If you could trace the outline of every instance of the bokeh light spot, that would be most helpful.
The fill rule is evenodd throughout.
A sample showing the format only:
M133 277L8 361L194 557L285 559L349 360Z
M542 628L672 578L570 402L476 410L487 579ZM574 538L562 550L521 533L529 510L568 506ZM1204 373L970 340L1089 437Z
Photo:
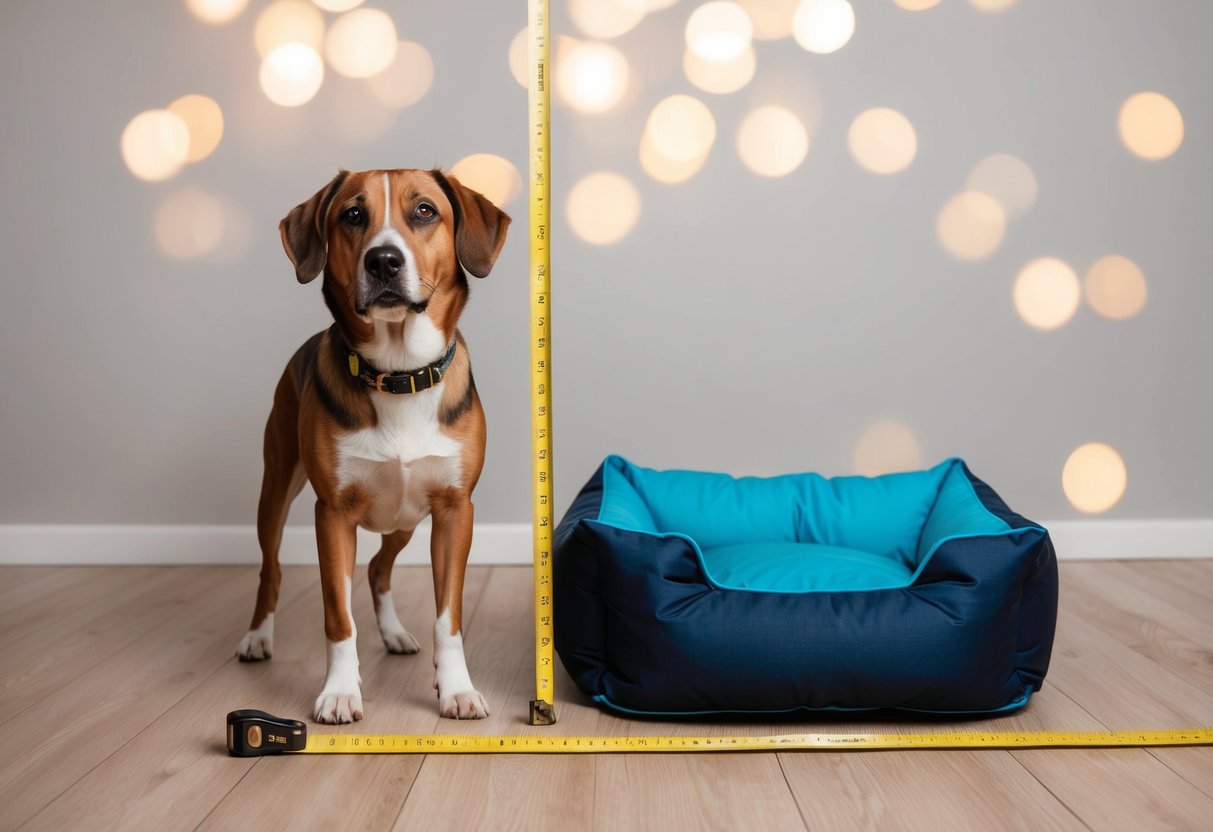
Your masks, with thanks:
M482 194L495 205L502 207L506 205L519 195L522 189L522 180L518 169L508 160L498 155L487 153L478 153L463 158L452 167L450 171L461 183Z
M324 64L318 53L310 47L301 43L287 43L276 48L262 61L259 77L260 85L265 95L273 102L282 106L290 107L302 105L314 97L324 80Z
M1081 287L1077 275L1069 265L1057 258L1047 257L1032 261L1021 270L1014 284L1013 291L1014 305L1021 318L1032 327L1043 330L1052 330L1061 327L1073 317L1081 301Z
M591 38L608 39L617 37L631 30L642 20L646 13L646 4L638 2L627 2L627 0L569 0L568 12L575 26Z
M196 17L204 22L214 25L219 25L229 22L239 16L248 5L249 0L187 0L187 7Z
M693 11L686 24L685 35L687 48L699 57L711 61L729 61L741 55L750 44L753 31L751 20L741 6L728 0L713 0L700 6Z
M223 237L225 222L224 208L220 200L208 192L194 188L185 188L166 197L156 209L153 222L154 233L160 249L167 255L176 259L193 259L213 252Z
M353 9L362 4L363 0L313 0L316 6L326 11L337 13L342 13Z
M910 11L923 11L933 8L939 4L942 0L893 0L894 3L901 8Z
M579 112L590 114L604 113L617 105L626 91L630 73L627 60L619 49L606 43L584 42L573 45L556 65L556 85L563 100Z
M897 421L883 420L875 423L865 430L856 445L853 457L854 471L859 475L872 477L891 473L916 470L922 467L921 451L917 440L907 427Z
M793 30L793 19L800 0L737 0L738 4L744 9L752 22L753 38L757 40L778 40L791 35Z
M717 94L731 93L741 89L753 79L756 68L756 56L753 46L749 45L736 57L727 61L712 61L704 59L688 49L684 52L683 63L684 72L692 84L704 91Z
M841 49L853 36L855 25L854 11L848 0L802 0L795 13L793 20L793 35L798 44L807 51L819 54L829 54Z
M377 99L388 106L403 108L410 106L423 98L432 84L434 75L433 62L429 52L421 44L409 41L401 41L397 45L395 58L387 68L367 79L368 86Z
M171 103L167 109L181 118L186 124L189 134L187 162L197 162L209 156L220 143L224 130L224 121L222 111L217 102L207 96L196 94L190 94L182 97Z
M990 196L976 191L965 191L951 198L942 208L937 218L936 228L938 238L943 248L951 255L963 260L978 260L990 256L1001 244L1007 223L1006 215L1000 204Z
M1140 312L1147 300L1148 292L1147 282L1141 269L1129 258L1113 254L1099 259L1088 270L1085 277L1084 288L1087 301L1096 312L1108 318L1118 320L1130 318Z
M658 103L651 112L646 123L645 134L652 142L655 150L667 159L683 162L697 158L707 153L715 141L716 133L715 120L707 106L692 96L678 94L667 98Z
M710 148L705 149L700 155L687 159L672 159L662 154L654 142L651 135L646 131L642 137L639 152L639 158L642 168L652 179L667 184L676 184L687 180L696 174L703 166L709 155Z
M898 111L887 108L874 108L861 113L852 123L848 132L848 146L855 161L866 170L879 174L891 174L899 172L909 166L915 157L917 149L917 140L914 128L908 119Z
M322 13L312 4L303 0L277 0L264 8L258 15L254 27L254 42L258 55L263 58L283 43L302 42L318 52L322 48L325 35L325 21Z
M574 233L583 240L593 245L607 245L617 242L631 232L639 220L641 208L640 192L627 178L615 172L602 171L587 175L574 185L566 200L567 218Z
M994 154L983 159L974 166L967 178L966 187L971 191L978 191L995 199L1002 207L1008 218L1017 218L1029 211L1036 201L1038 189L1037 181L1030 167L1020 159L1008 154Z
M387 68L394 60L398 42L394 23L387 13L378 9L364 8L346 13L333 22L325 39L325 53L329 62L337 72L348 77L363 78L377 74Z
M1091 442L1081 446L1071 453L1063 467L1062 484L1065 495L1072 505L1080 511L1092 514L1105 512L1118 503L1127 488L1127 470L1121 455L1113 448L1105 443Z
M752 111L742 120L737 137L737 148L743 164L753 172L766 177L777 177L789 174L803 162L809 147L808 133L798 118L788 110L777 106L765 106Z
M1184 136L1184 125L1182 115L1178 107L1166 96L1156 92L1142 92L1129 97L1120 108L1118 119L1118 127L1121 139L1127 148L1137 156L1151 160L1159 160L1170 156L1181 146Z
M1018 0L968 0L970 5L979 10L988 13L1001 13L1011 8Z
M186 122L177 114L165 109L145 111L135 116L125 127L120 140L120 150L127 167L136 177L149 181L161 181L174 176L187 161L190 147L190 134Z

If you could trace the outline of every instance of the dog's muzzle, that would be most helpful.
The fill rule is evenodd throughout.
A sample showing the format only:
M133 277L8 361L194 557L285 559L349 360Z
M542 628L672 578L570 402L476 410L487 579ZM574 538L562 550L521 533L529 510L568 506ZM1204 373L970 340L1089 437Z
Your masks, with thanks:
M428 305L426 301L410 300L404 281L406 266L405 255L394 245L380 245L367 250L364 256L364 284L360 293L359 314L365 314L370 307L391 308L406 306L413 312L422 313Z

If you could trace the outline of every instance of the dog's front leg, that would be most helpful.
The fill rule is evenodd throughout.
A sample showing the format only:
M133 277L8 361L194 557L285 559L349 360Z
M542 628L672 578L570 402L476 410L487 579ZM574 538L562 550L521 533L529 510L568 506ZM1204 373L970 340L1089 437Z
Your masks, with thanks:
M473 505L468 494L448 491L432 501L432 520L431 559L433 567L437 617L434 633L435 686L439 700L440 716L463 719L488 717L490 711L484 698L472 685L465 658L462 634L462 600L465 571L471 544L473 523Z
M315 701L314 718L320 723L348 723L363 717L355 627L351 606L351 582L355 560L356 526L350 515L334 510L319 499L316 504L315 522L319 555L327 648L327 675L323 690Z

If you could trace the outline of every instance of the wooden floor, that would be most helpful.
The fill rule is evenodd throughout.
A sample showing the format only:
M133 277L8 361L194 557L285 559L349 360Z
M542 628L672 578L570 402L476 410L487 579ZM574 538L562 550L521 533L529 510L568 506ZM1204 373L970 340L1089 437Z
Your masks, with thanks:
M0 829L480 829L1114 829L1213 829L1213 748L582 756L375 756L235 759L224 751L224 714L242 706L305 718L322 682L325 658L318 579L315 568L287 568L278 616L274 659L260 664L239 664L233 654L251 611L257 571L254 567L3 568L0 579ZM1058 637L1045 689L1023 712L996 720L963 723L963 730L1118 729L1213 724L1213 562L1064 563ZM700 725L636 723L598 712L559 675L559 725L534 729L524 724L532 687L529 569L500 567L471 569L466 591L465 630L470 670L494 712L486 722L438 720L428 642L434 614L428 569L399 569L394 580L403 622L426 646L418 656L387 655L378 638L361 569L355 594L366 717L358 730L385 733L768 733L774 730L951 730L951 723L800 721L783 725Z

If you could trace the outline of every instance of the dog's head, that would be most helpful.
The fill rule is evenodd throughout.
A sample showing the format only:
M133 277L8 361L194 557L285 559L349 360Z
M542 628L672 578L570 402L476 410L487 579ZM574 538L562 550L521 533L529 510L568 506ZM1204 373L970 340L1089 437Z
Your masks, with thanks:
M510 218L483 196L438 170L342 171L310 199L292 209L279 225L283 245L302 284L324 274L324 297L341 325L358 330L373 326L374 320L402 321L410 311L423 313L433 303L452 308L456 316L468 291L465 270L477 277L487 277L503 246Z

